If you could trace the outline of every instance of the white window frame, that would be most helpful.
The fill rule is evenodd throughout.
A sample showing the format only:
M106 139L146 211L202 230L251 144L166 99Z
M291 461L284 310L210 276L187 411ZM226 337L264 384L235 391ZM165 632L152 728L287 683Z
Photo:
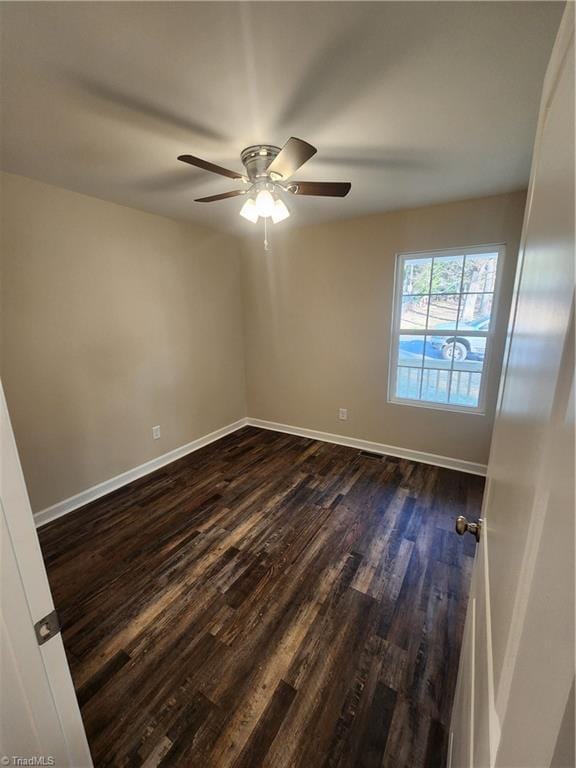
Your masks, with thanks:
M395 257L395 274L393 298L393 310L388 379L388 394L387 401L391 404L477 415L486 415L486 388L493 360L494 333L500 309L499 302L501 278L506 251L505 243L497 243L470 247L450 248L399 253ZM490 326L487 332L471 331L466 330L465 336L476 336L486 338L486 349L481 377L478 406L474 407L463 406L452 403L436 403L428 401L397 397L395 393L397 376L399 337L403 335L427 335L450 336L450 329L424 330L413 329L401 330L402 295L404 264L406 260L417 258L432 258L442 256L474 255L488 252L497 252L498 256L491 315ZM454 330L455 336L458 330Z

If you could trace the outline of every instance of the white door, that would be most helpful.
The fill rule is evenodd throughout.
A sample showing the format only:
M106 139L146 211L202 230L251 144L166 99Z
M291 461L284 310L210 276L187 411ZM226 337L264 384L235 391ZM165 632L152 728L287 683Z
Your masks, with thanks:
M9 418L3 391L0 384L0 474L2 601L1 641L0 760L1 765L31 764L16 759L44 758L44 764L73 768L91 768L92 762L60 634L56 634L39 645L34 625L52 612L54 608Z
M545 80L534 153L515 292L491 450L483 512L484 523L477 552L451 728L449 759L451 768L543 768L564 764L573 729L571 690L574 678L574 153L574 5L568 2Z

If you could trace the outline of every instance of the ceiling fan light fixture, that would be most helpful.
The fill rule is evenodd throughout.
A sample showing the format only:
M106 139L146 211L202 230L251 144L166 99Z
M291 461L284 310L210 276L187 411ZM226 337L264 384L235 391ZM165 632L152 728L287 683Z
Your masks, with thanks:
M249 197L244 204L239 212L242 217L253 223L257 223L259 216L255 200L251 197Z
M281 199L276 199L274 203L274 207L271 215L272 219L275 224L280 222L284 220L290 216L289 209Z
M239 213L244 219L256 224L261 216L264 220L266 233L267 219L271 218L273 223L281 222L290 216L290 212L283 200L285 193L301 196L307 196L339 198L344 197L350 192L351 182L338 182L292 181L293 175L316 154L316 148L301 139L291 136L281 148L275 145L263 144L252 145L242 150L241 161L245 169L245 173L240 173L189 154L177 156L179 160L188 164L219 175L238 180L250 187L198 198L194 202L204 203L215 202L242 195L247 195L246 200Z

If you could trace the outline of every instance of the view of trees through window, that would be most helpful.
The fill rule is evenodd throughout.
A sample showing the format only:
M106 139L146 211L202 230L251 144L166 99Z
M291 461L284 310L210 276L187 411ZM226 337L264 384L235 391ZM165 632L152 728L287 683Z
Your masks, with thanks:
M485 253L473 248L468 252L452 252L403 256L399 258L401 296L397 297L395 310L396 316L394 399L421 401L478 410L481 405L482 379L487 351L487 341L490 329L499 253L501 249L487 249Z

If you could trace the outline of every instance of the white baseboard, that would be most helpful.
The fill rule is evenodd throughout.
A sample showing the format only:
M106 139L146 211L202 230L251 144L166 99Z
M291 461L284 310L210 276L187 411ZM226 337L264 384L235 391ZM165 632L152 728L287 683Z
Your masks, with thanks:
M485 476L487 469L486 465L414 450L308 429L248 417L239 420L101 483L38 512L34 516L36 526L41 527L52 521L136 480L247 425L336 444L433 465L477 475Z
M248 417L247 421L248 425L336 444L423 463L477 475L485 476L487 472L487 465L425 452L402 448L355 438L272 422Z
M212 432L191 442L164 454L77 494L40 511L34 514L36 527L41 527L58 518L122 487L137 479L146 475L237 430L247 425L247 419L244 418Z

